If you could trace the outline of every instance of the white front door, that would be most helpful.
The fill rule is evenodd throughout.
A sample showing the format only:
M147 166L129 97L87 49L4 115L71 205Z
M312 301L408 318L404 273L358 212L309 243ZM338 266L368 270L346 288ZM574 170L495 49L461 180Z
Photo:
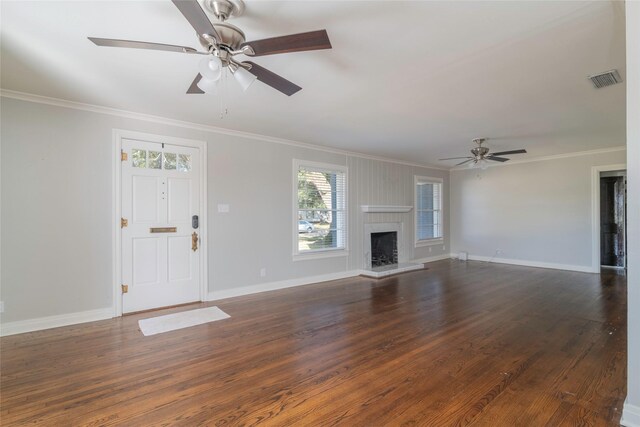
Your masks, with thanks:
M199 150L194 148L122 138L122 150L127 158L122 161L121 200L122 223L121 234L122 249L123 313L192 302L200 300L199 267L199 230L194 220L199 214L200 174L201 160Z

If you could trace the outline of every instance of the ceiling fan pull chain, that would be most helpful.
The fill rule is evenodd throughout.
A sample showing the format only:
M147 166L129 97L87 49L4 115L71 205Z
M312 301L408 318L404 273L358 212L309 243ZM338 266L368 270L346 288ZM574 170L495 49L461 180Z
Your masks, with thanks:
M224 117L228 115L227 99L228 97L228 88L227 84L228 78L228 68L224 68L222 73L221 78L218 85L218 92L220 119L224 119Z

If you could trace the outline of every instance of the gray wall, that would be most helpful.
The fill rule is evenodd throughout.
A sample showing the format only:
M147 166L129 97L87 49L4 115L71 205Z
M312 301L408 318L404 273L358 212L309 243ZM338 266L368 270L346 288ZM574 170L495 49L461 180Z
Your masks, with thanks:
M449 253L449 223L448 218L449 196L449 171L430 170L408 166L402 167L389 163L359 158L350 157L348 163L350 178L350 199L357 209L350 211L350 217L352 244L350 250L350 269L362 268L365 258L363 243L364 223L385 223L400 222L404 223L403 232L403 248L406 260L421 259ZM415 231L414 210L407 213L361 213L360 205L389 205L414 206L414 175L435 177L443 179L443 204L445 215L443 227L445 239L443 244L432 246L430 251L429 247L415 247L414 241Z
M593 166L626 163L625 150L600 154L587 155L491 167L484 171L475 169L457 170L451 172L451 210L450 217L452 233L452 252L466 251L471 255L483 257L493 257L537 263L547 263L587 268L592 266L592 225L591 170ZM496 254L497 249L501 250L501 254Z
M300 147L74 109L29 102L3 97L1 101L2 114L1 203L1 298L5 303L5 312L0 319L7 322L106 308L112 306L112 132L113 128L208 141L209 251L209 292L355 270L363 267L362 238L364 222L405 221L405 253L409 259L422 258L449 252L448 226L445 222L445 250L440 246L429 248L413 248L413 214L365 214L360 211L360 204L392 204L413 205L413 174L444 178L445 210L448 202L448 172L409 166ZM292 163L294 158L349 166L349 256L293 262L292 258L293 188ZM230 212L225 214L216 212L219 203L230 204ZM267 268L267 277L260 277L260 268Z

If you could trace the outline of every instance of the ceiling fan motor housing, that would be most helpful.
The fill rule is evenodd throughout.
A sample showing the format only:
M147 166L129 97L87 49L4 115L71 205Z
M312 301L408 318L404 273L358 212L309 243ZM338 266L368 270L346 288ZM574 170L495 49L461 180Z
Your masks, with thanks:
M218 22L220 23L213 23L214 28L218 33L221 40L216 43L215 39L208 35L198 35L200 43L207 51L211 51L214 44L219 48L229 51L230 50L236 50L240 48L241 44L246 41L245 34L236 26L226 23Z
M489 148L481 146L486 140L486 138L474 138L472 141L478 145L474 148L470 150L473 155L475 156L476 160L484 158L485 155L489 152Z
M479 146L470 150L473 155L480 158L484 157L489 151L489 148L481 146Z

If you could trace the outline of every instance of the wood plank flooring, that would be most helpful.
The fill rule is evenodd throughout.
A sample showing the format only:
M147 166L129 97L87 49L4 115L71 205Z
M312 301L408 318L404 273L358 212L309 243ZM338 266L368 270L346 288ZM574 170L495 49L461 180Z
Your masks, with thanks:
M618 425L626 390L626 278L611 272L599 275L493 264L447 260L429 264L429 269L382 279L353 278L116 319L1 338L0 421L3 426L35 424L62 426L70 425L357 426L507 426ZM138 331L138 319L199 307L216 304L232 318L146 338Z

